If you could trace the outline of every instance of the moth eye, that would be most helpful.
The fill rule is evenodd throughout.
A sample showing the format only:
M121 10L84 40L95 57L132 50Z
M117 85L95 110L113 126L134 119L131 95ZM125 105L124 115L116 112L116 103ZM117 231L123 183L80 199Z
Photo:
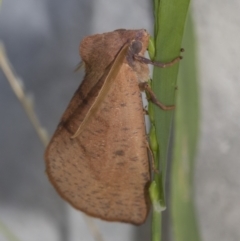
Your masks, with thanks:
M135 54L138 54L142 49L142 43L139 41L133 41L131 45L132 52Z

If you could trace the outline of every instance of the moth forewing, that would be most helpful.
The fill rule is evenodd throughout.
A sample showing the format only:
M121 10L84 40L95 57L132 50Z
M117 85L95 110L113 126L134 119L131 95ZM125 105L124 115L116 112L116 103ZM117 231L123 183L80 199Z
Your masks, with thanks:
M128 51L129 45L129 43L126 43L117 55L107 75L103 85L96 98L93 104L86 115L86 116L79 127L76 132L72 137L73 138L77 137L85 127L89 120L98 110L102 102L106 96L115 80L121 68Z
M138 74L125 58L127 55L127 43L137 40L142 42L141 56L146 50L149 37L145 30L118 30L105 34L91 36L85 39L81 45L82 49L82 58L86 65L86 73L83 83L75 94L64 114L57 129L48 146L45 155L47 175L58 193L74 207L92 216L111 221L118 221L139 224L143 223L147 216L149 208L148 187L150 180L150 174L146 140L145 126L141 95L138 84ZM102 64L98 70L98 62ZM80 131L76 132L80 125ZM75 134L75 138L70 138Z

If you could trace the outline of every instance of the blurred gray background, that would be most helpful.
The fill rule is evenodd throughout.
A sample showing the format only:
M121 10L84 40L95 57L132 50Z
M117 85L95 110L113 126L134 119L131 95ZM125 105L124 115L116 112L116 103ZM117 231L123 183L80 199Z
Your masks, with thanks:
M199 77L201 96L201 131L198 156L196 165L195 192L201 232L204 241L240 241L240 157L240 93L240 4L239 0L225 1L194 0L191 5L195 22L199 56ZM78 49L80 40L87 35L109 31L119 28L146 28L151 34L153 21L152 10L152 2L145 0L122 1L99 0L73 0L67 1L59 0L45 1L23 0L19 1L7 0L2 3L0 14L0 39L5 45L10 60L17 74L24 82L25 88L32 96L37 114L43 126L52 134L64 110L82 78L82 73L72 73L79 60ZM0 218L22 241L61 241L94 240L82 214L72 208L59 198L49 183L44 173L43 147L21 106L11 89L1 70L0 73L0 111L1 115L0 136ZM149 223L139 227L123 224L105 222L96 220L96 224L102 232L105 241L149 240ZM0 241L7 240L0 232Z

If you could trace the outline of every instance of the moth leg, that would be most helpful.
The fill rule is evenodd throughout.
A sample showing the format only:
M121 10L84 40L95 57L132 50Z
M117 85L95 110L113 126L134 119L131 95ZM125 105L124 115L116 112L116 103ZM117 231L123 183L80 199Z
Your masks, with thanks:
M154 173L159 173L159 169L158 171L155 166L153 153L151 149L147 140L146 141L146 145L151 157L151 167L152 171L156 172Z
M144 82L139 84L140 88L141 89L145 90L147 93L150 101L151 101L156 105L163 110L171 110L175 109L175 106L173 105L167 106L162 103L158 100L156 96L147 82Z
M147 64L151 64L158 67L163 68L169 67L180 61L183 57L181 56L179 56L175 58L171 61L167 63L157 62L158 61L153 61L142 56L137 55L139 54L134 54L134 59L142 63ZM179 50L182 52L185 50L183 49Z
M146 105L143 109L144 116L145 115L149 115Z

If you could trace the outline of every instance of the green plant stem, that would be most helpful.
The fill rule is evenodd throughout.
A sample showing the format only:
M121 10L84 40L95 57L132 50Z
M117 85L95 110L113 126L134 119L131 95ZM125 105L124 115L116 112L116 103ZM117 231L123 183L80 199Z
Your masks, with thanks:
M154 0L154 14L155 18L154 29L154 45L155 47L154 54L149 55L156 61L165 62L169 62L180 54L181 45L183 33L189 2L191 0ZM158 169L160 173L154 173L154 180L150 187L150 196L153 204L152 236L152 240L157 241L161 241L161 233L160 229L161 223L161 214L158 210L156 203L157 200L161 210L165 209L165 185L169 139L171 130L173 111L162 111L157 106L153 106L150 102L149 108L152 109L152 115L150 118L154 131L150 130L150 147L153 139L157 144L155 159L155 165ZM176 84L177 80L179 63L174 65L175 66L163 69L155 67L153 73L152 88L159 100L166 105L171 105L175 103Z
M161 212L158 212L154 211L152 215L152 241L157 241L161 240L158 238L161 237L161 221L162 217L161 216Z

